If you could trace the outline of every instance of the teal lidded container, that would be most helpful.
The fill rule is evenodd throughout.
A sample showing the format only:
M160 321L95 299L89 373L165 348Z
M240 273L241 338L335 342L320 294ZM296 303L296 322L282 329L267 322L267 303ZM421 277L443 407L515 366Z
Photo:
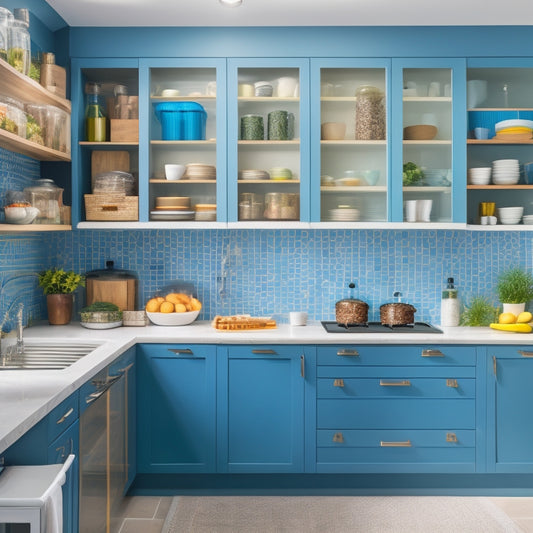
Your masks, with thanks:
M205 140L206 134L206 126L207 114L203 106L195 102L163 102L155 105L155 113L162 126L162 140Z

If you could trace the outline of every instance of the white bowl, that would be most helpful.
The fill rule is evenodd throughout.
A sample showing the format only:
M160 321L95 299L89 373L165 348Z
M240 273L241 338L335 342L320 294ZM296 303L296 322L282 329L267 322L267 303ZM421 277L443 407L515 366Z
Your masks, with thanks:
M182 178L184 174L186 169L186 165L176 164L165 164L165 175L167 180L178 180Z
M40 212L38 208L33 207L29 206L30 207L5 207L4 209L6 221L7 223L16 224L30 224L33 222Z
M189 311L191 312L175 313L146 312L147 316L153 323L157 325L168 326L177 326L186 325L192 323L198 316L200 311Z
M164 97L177 97L180 95L180 91L175 89L163 89L161 92L161 96Z

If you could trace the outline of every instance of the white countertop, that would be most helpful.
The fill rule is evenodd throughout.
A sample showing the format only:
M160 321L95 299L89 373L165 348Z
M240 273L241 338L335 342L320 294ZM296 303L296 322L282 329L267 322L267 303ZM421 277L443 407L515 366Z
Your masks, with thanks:
M26 328L23 336L28 343L56 341L62 343L81 341L102 342L98 348L66 369L41 371L29 370L10 370L0 371L0 453L8 447L84 383L126 350L137 343L211 344L419 344L435 346L441 344L500 344L533 345L533 335L498 331L487 328L442 328L443 334L425 333L365 333L341 334L327 333L317 320L305 326L295 327L279 323L278 328L270 330L226 332L214 330L209 321L199 321L187 326L175 327L162 326L124 327L106 330L89 330L75 323L64 326L39 325Z

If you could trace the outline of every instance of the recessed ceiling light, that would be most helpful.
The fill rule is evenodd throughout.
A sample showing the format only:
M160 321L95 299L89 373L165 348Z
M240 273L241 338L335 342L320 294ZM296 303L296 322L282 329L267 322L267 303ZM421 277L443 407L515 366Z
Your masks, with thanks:
M227 7L237 7L241 5L242 4L242 0L219 0L221 4Z

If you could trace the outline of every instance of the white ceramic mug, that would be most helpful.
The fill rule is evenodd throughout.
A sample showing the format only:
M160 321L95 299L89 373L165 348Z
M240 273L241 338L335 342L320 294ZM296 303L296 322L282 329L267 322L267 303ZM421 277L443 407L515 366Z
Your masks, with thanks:
M428 96L431 97L439 97L441 93L441 86L439 82L433 82L430 83L428 91Z
M416 217L417 221L422 222L430 222L430 216L432 208L432 199L421 199L416 201Z
M209 96L216 96L216 81L209 81L206 87L206 95Z
M297 79L293 77L280 77L277 81L277 96L284 98L291 97L295 96L295 92L297 88Z
M307 312L290 312L289 315L289 321L291 326L305 326L307 322Z
M415 200L408 200L404 202L405 218L406 222L416 222L417 208L417 201Z

